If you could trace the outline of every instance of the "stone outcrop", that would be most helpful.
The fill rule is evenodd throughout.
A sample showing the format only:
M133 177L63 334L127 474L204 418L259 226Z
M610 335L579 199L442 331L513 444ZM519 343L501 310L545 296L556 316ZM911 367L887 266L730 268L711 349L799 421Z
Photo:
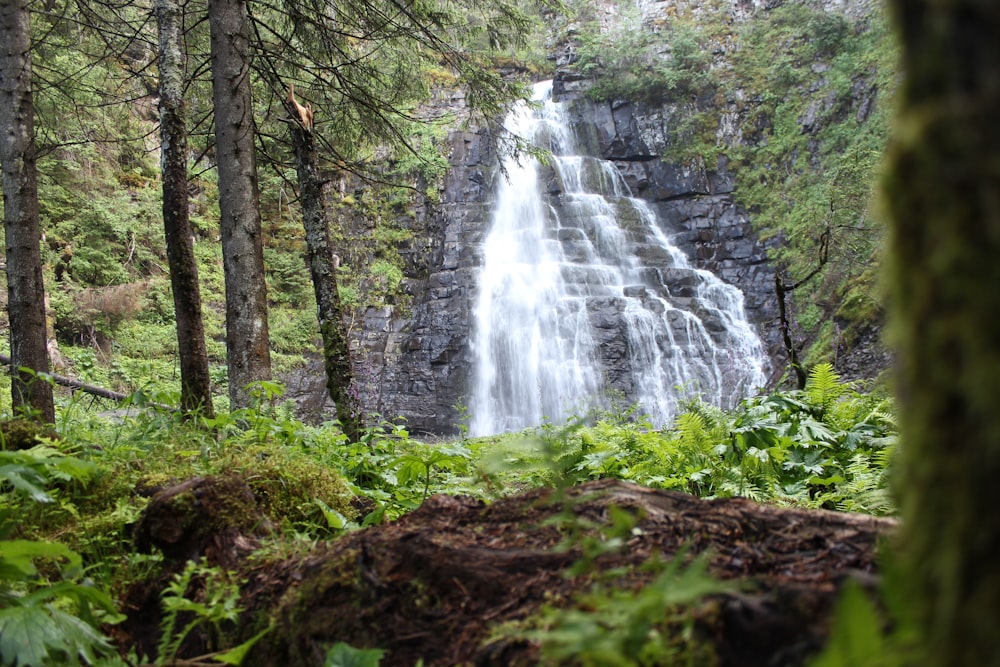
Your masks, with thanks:
M669 103L657 107L627 102L593 102L583 96L570 75L556 78L554 90L560 97L573 99L572 110L577 125L589 128L590 151L615 162L634 195L653 203L665 228L696 266L712 271L725 282L736 286L743 292L748 319L757 325L769 351L776 354L779 340L772 321L776 316L773 269L767 264L767 248L755 236L747 213L739 208L733 197L734 177L723 161L708 170L702 165L671 162L661 157L670 149L667 126L679 111Z
M413 432L450 433L457 431L463 406L470 400L474 356L471 343L477 272L482 263L481 243L489 228L498 169L493 139L487 131L460 131L451 135L450 167L438 204L422 209L412 224L416 239L403 253L407 259L407 307L389 306L370 308L361 315L355 343L359 358L366 359L359 372L366 404L385 417L403 416ZM778 330L773 267L768 264L768 247L754 234L749 215L734 198L735 174L723 157L714 165L665 159L676 147L671 129L704 100L665 100L656 104L623 100L596 103L585 95L591 81L573 70L574 46L572 38L559 44L552 56L557 68L553 89L555 98L569 102L574 124L590 155L613 161L634 195L649 201L658 214L664 230L698 268L707 269L744 292L746 316L757 328L780 376L784 354ZM736 105L719 113L718 139L724 145L751 144L758 139L740 135L742 124ZM888 359L875 331L865 354L842 359L846 376L861 377L868 359L883 369ZM325 410L318 404L323 395L322 366L316 364L307 376L290 381L292 397L311 396L317 414ZM872 12L872 0L808 0L821 8L855 18ZM784 0L733 0L728 13L736 22L783 4ZM651 23L683 4L695 16L700 5L684 0L657 0L644 5ZM851 96L858 122L865 122L876 92L865 79ZM808 133L821 114L813 108L799 122ZM616 346L604 345L607 354L616 354ZM562 26L571 37L573 26Z
M412 300L408 310L387 306L365 310L355 347L363 361L358 373L366 403L384 417L404 416L411 433L455 433L470 395L473 355L470 342L478 269L482 262L481 242L489 230L498 160L489 133L460 131L451 135L450 167L443 188L441 202L420 219L416 248L409 253L405 290ZM771 354L777 353L778 338L773 323L776 313L773 292L773 273L766 261L766 248L753 234L748 216L733 202L733 175L721 164L712 169L667 162L660 158L665 149L663 123L669 122L670 110L629 103L594 103L557 77L555 94L571 101L575 125L586 129L588 153L614 161L634 194L653 203L668 235L674 237L696 267L707 269L743 291L748 319L757 326ZM289 393L317 417L332 418L332 408L324 399L322 366L317 360L304 375L289 378ZM605 350L612 355L616 347L607 345Z

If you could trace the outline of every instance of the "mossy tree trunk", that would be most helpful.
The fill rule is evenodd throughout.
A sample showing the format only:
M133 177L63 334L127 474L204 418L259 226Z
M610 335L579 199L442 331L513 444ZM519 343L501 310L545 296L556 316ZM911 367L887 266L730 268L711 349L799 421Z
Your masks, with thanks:
M31 86L31 63L28 1L14 0L0 4L0 158L2 173L8 290L8 307L13 380L12 391L13 409L28 408L41 420L52 423L55 418L52 384L35 376L50 371L47 346L45 301L40 242L40 231L34 132L34 107Z
M363 413L351 391L354 376L352 362L337 282L337 260L332 248L325 202L324 183L320 176L317 149L313 133L295 120L297 116L294 108L290 108L292 119L290 129L295 157L304 227L311 277L314 287L329 395L336 405L337 414L342 429L352 443L359 441L363 425Z
M187 132L183 86L185 79L185 67L181 34L181 10L178 0L157 0L155 7L159 30L159 70L161 161L163 200L162 206L165 237L175 312L181 376L181 408L188 413L197 411L212 417L213 409L208 358L201 308L200 288L190 220L187 172Z
M254 125L250 73L249 25L246 0L209 0L208 7L210 30L212 78L221 221L220 227L223 253L226 295L227 359L231 409L248 407L252 402L248 384L271 379L271 370L258 179L254 138Z
M1000 134L1000 5L995 0L894 0L892 4L903 36L905 81L896 140L887 170L884 195L892 233L892 305L895 310L894 335L899 354L898 386L903 433L903 461L899 487L904 523L902 551L910 585L917 592L923 664L958 666L1000 665L997 634L1000 623L1000 521L996 489L1000 479Z

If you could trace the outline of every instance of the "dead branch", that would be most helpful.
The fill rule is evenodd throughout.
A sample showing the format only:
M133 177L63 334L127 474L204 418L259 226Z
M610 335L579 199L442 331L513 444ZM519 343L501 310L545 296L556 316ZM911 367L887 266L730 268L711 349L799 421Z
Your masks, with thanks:
M119 402L123 402L131 397L130 395L89 384L78 380L57 374L49 373L48 376L58 385L68 387L72 389L82 391L89 394ZM12 365L12 359L6 355L0 354L0 362L8 367Z
M775 291L778 303L780 327L782 338L788 357L790 369L796 374L797 385L800 390L805 388L807 378L806 373L799 359L797 350L791 338L790 325L787 313L786 297L788 293L805 284L819 273L828 262L831 231L829 223L819 238L819 257L816 267L808 274L797 282L786 284L780 271L775 271Z

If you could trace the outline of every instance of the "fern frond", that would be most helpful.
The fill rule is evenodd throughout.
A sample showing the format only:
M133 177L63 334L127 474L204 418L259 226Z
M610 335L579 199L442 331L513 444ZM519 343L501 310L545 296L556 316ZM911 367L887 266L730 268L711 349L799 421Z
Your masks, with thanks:
M673 429L677 438L683 446L687 446L693 449L699 448L704 444L706 437L706 425L704 417L699 412L689 411L677 416Z
M834 370L832 364L822 363L813 367L810 371L805 390L807 400L809 404L824 411L847 391L847 386L840 381L840 377Z

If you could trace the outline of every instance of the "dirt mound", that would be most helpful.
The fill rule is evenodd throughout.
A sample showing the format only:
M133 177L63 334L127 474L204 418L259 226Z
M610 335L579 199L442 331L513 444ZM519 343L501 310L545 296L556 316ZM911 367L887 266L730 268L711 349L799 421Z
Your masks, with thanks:
M571 606L578 592L591 590L597 580L625 590L638 590L656 574L640 566L656 556L665 561L681 553L686 560L704 553L713 576L739 584L729 592L716 594L693 611L695 637L711 646L716 662L725 665L797 665L819 648L828 630L827 620L839 586L850 576L869 583L874 580L876 543L894 529L895 521L858 515L777 508L739 499L701 500L684 494L655 490L607 479L559 492L541 489L488 504L466 497L432 496L416 511L393 523L356 532L320 546L304 557L246 566L242 592L245 615L237 634L245 639L273 621L273 630L252 650L244 665L321 665L328 647L339 640L355 646L387 649L382 666L410 666L423 658L425 666L534 664L538 648L527 640L490 636L499 623L523 622L544 605ZM566 572L583 558L588 566L572 577Z
M470 498L433 496L418 510L395 523L347 536L304 559L252 572L246 601L274 613L277 627L249 661L253 664L321 665L325 648L336 641L390 650L383 665L412 665L422 657L427 665L494 665L531 664L535 647L524 641L485 642L496 624L524 619L545 604L570 604L574 594L591 586L599 571L620 570L620 586L636 588L651 576L637 567L652 557L670 558L684 549L688 555L708 553L711 573L720 578L746 580L743 590L718 597L712 618L701 618L701 635L712 641L723 665L795 664L818 647L826 633L826 619L838 586L849 575L871 578L877 539L893 528L893 522L858 515L781 509L740 499L703 501L684 494L656 491L617 481L603 481L575 487L562 498L546 489L486 505ZM586 538L608 539L614 506L637 517L621 549L595 556L591 573L566 578L565 571L584 556Z

